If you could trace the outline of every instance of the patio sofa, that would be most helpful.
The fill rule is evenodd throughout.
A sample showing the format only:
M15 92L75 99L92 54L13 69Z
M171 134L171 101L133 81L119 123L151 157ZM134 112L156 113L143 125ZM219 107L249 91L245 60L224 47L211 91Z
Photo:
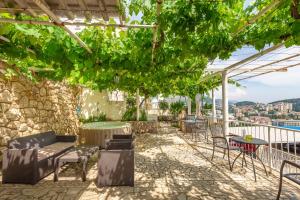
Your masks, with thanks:
M134 186L134 147L133 138L130 136L114 136L112 140L107 141L105 148L99 151L98 168L98 173L96 183L98 187L107 186Z
M70 149L73 148L76 140L76 136L56 135L54 131L50 131L37 134L19 138L8 141L7 145L7 149L3 151L2 176L2 183L13 183L32 184L36 184L37 182L51 173L54 172L54 159Z

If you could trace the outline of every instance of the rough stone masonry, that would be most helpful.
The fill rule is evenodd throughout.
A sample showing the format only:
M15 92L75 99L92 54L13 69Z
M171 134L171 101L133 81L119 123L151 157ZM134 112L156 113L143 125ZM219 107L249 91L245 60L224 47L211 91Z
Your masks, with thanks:
M14 77L8 80L0 71L0 147L6 145L6 142L12 138L24 136L37 133L44 131L53 130L60 134L78 134L79 120L76 113L76 98L79 92L79 88L70 86L68 84L61 82L56 82L45 80L35 83L24 77Z

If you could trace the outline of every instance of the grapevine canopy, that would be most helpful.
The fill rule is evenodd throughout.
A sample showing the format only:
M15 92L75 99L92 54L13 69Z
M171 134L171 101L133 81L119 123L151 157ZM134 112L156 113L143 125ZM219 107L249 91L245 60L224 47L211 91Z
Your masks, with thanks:
M89 52L65 31L62 26L29 24L11 23L0 23L0 59L8 63L10 67L6 68L7 77L17 74L22 74L37 80L41 77L45 77L56 80L66 80L73 84L80 84L96 89L120 90L133 93L139 88L142 95L149 96L154 96L158 94L171 95L185 95L193 97L198 93L204 93L220 85L220 76L215 76L205 81L201 81L206 74L206 65L216 59L227 59L236 50L246 45L252 45L259 51L266 46L283 43L287 46L299 45L300 41L299 6L298 0L258 0L248 6L249 0L208 1L180 0L173 1L167 0L136 0L126 1L121 1L122 11L127 18L124 23L147 24L155 28L120 28L114 24L119 24L123 20L110 18L108 26L88 26L75 34L92 51ZM53 17L44 15L31 16L26 13L15 11L13 16L10 12L1 12L0 17L0 22L9 19L20 21L53 21ZM137 21L132 15L141 14L141 20Z

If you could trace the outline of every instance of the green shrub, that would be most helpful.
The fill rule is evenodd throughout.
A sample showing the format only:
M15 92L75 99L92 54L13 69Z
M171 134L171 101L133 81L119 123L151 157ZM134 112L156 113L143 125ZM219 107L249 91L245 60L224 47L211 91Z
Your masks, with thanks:
M170 104L170 111L173 115L177 117L179 113L183 110L184 110L185 106L184 102L178 101L176 102L174 102Z
M122 117L122 121L135 121L137 117L136 116L137 109L134 107L130 108L128 108L125 113L124 113Z
M126 100L127 108L132 108L136 106L136 98L131 96L128 96Z
M106 121L107 119L106 118L106 114L102 112L97 116L93 118L95 119L93 120L98 121Z
M203 109L212 109L212 104L210 104L206 103L203 107Z
M194 113L196 112L196 102L197 101L193 100L191 102L191 112Z
M167 111L169 109L169 105L168 102L167 102L164 100L159 102L159 107L163 112L164 114L166 110Z
M141 110L139 121L147 121L147 115L145 110Z
M122 121L136 121L137 119L137 113L136 102L136 98L134 97L127 97L126 104L127 104L126 108L126 112L124 113L122 117ZM142 121L147 121L147 115L145 110L140 110L140 115L139 120Z
M92 116L87 119L81 118L78 120L83 123L98 122L103 121L107 121L106 114L102 112L97 116Z

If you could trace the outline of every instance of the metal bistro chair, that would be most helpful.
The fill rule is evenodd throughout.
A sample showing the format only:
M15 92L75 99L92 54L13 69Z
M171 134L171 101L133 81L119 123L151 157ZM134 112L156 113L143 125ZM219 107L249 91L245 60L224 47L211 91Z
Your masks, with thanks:
M200 135L203 135L205 139L207 139L208 125L208 121L205 119L199 119L193 124L192 131L192 139L196 140L197 136L199 140L200 139Z
M283 178L284 177L297 184L300 185L300 175L299 171L298 173L289 173L283 174L283 170L285 165L287 164L299 169L300 169L300 165L290 161L286 160L284 160L281 166L280 173L280 178L278 194L276 199L279 200L280 198L282 188L282 184Z
M228 161L228 162L231 172L232 170L232 168L230 160L230 153L229 155L230 150L240 150L240 146L236 146L229 142L228 141L224 134L223 129L221 124L219 124L215 123L210 126L213 143L213 152L211 160L213 160L216 146L218 148L224 149L223 150L224 154L223 155L223 160L225 157L227 151ZM229 137L232 136L236 136L234 135L228 135Z

